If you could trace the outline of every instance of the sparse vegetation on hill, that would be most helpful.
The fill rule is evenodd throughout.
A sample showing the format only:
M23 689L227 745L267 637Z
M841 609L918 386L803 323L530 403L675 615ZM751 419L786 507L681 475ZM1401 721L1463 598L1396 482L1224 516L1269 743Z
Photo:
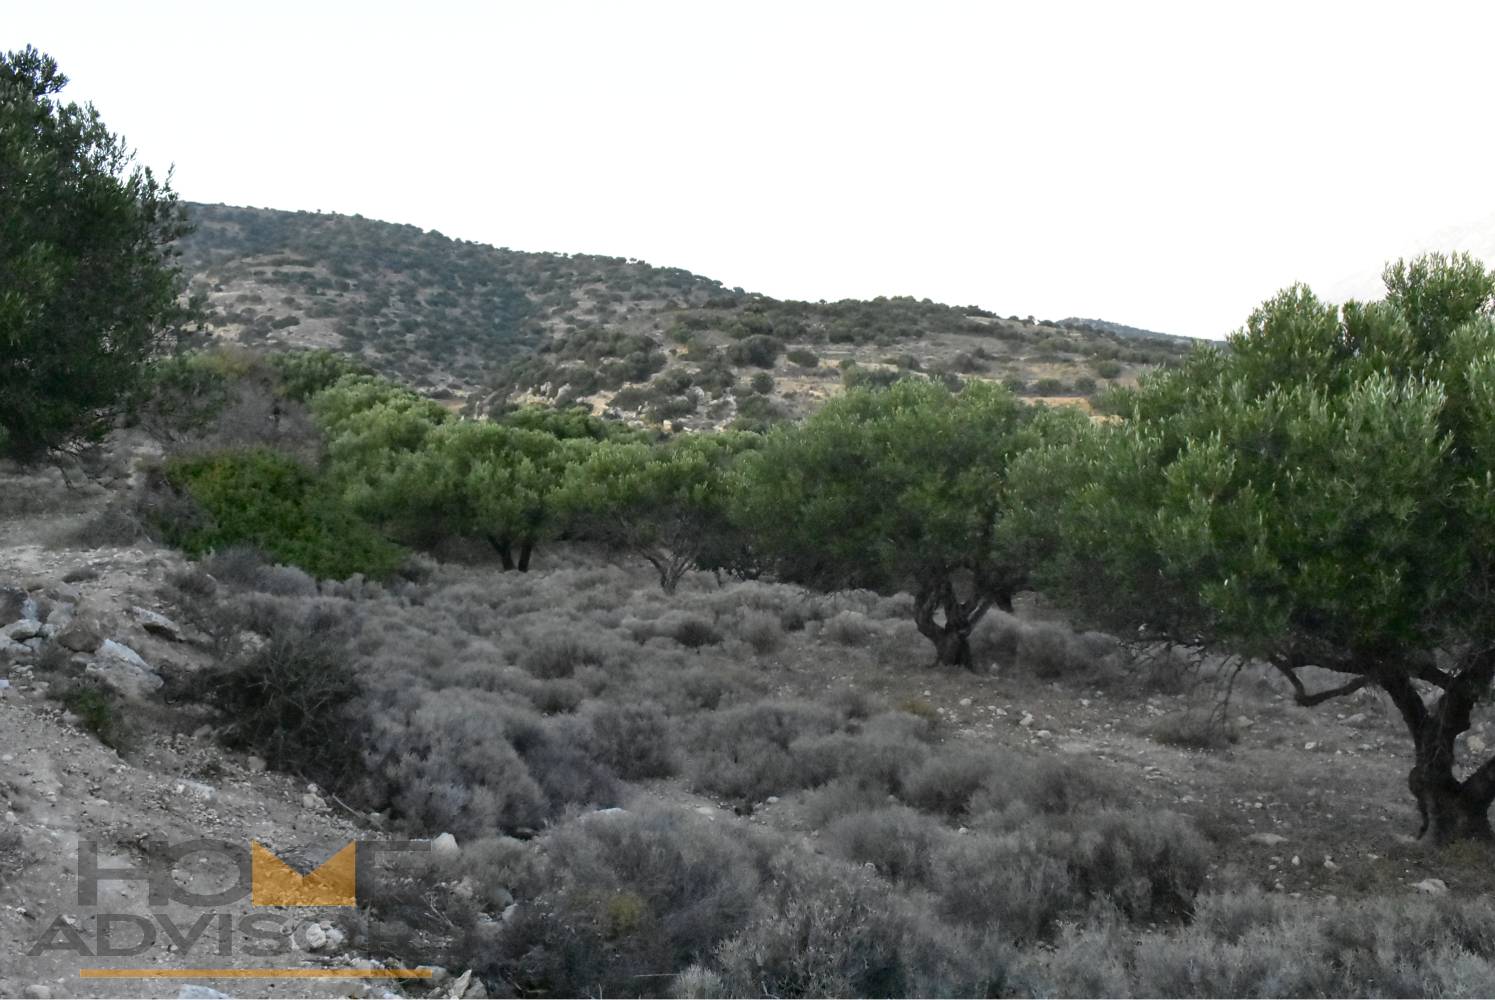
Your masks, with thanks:
M219 335L252 345L335 348L391 378L438 397L466 399L474 412L499 412L515 400L587 404L637 422L695 428L738 425L754 429L813 409L839 389L839 372L822 362L857 362L870 372L896 347L901 371L944 377L1011 381L1019 392L1055 396L1086 394L1081 378L1096 376L1094 365L1109 363L1107 379L1123 379L1182 354L1182 338L1135 338L1103 329L996 316L975 307L959 308L907 297L817 303L774 300L685 272L621 258L522 252L457 241L415 228L335 215L193 205L196 232L182 243L185 265L210 306L209 325ZM776 379L767 390L744 391L757 372Z

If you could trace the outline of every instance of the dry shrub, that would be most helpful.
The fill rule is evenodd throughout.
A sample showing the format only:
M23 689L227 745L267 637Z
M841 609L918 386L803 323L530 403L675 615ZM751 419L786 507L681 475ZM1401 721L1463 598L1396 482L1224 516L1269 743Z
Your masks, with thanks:
M973 832L963 836L947 838L937 845L936 853L925 862L929 870L928 883L935 892L941 914L952 922L995 931L1005 940L1030 943L1047 938L1062 916L1078 906L1082 900L1064 860L1041 853L1028 838L1018 834L997 835Z
M520 657L519 665L532 675L545 679L570 678L578 668L584 666L605 667L616 661L616 651L593 636L578 635L575 629L557 629L528 636L528 641Z
M900 895L870 872L850 865L786 852L775 859L749 925L719 948L711 966L718 974L726 996L856 996L879 997L991 996L1004 980L1001 957L945 923L915 899Z
M661 707L653 703L599 704L589 714L593 732L593 748L598 758L622 778L629 780L667 777L675 773L678 767L674 730Z
M1026 624L1019 635L1016 655L1018 667L1042 679L1050 680L1084 673L1093 666L1084 649L1076 640L1072 632L1060 625L1049 621Z
M955 834L933 818L904 806L887 806L880 808L846 815L834 821L822 831L820 840L833 853L852 862L870 865L882 876L894 881L926 885L931 881L933 857Z
M783 630L779 617L768 612L743 607L737 614L733 629L736 635L750 646L757 655L765 655L778 650L784 642Z
M1162 717L1151 727L1150 735L1157 742L1186 749L1217 751L1225 749L1239 739L1239 735L1224 718L1215 713L1192 711L1178 711Z
M1024 627L1017 618L1001 610L993 609L983 616L972 631L970 641L973 658L978 664L1002 666L1013 664L1016 660L1020 635Z
M846 646L857 647L866 645L880 635L879 627L860 611L847 610L839 612L822 623L820 634L825 640Z
M512 983L523 993L565 996L654 994L668 989L668 974L709 957L718 944L747 924L760 891L759 860L751 843L738 832L678 810L656 808L638 812L591 814L559 827L540 841L539 863L516 891L521 907L485 960L495 978Z
M791 748L801 737L826 735L839 728L839 716L827 708L802 702L765 701L698 716L688 750L687 773L694 789L749 803L809 786L824 777Z
M944 753L934 754L910 771L903 783L901 798L918 809L951 818L958 818L968 813L973 796L988 783L1001 781L1008 771L1012 755L969 749L947 749Z

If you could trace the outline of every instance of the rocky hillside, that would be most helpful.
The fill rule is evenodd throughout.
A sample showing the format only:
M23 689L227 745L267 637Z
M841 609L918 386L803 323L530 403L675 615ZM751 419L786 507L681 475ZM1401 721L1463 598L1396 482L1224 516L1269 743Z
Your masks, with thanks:
M182 243L184 265L209 303L211 332L249 344L332 348L358 355L375 368L436 396L491 409L518 397L587 402L640 421L691 426L757 425L803 412L848 382L894 378L912 372L938 377L996 379L1031 397L1084 397L1109 381L1127 379L1186 350L1186 341L1088 321L1043 321L901 297L814 303L775 300L696 275L631 259L516 251L460 241L417 228L337 215L193 205L197 231Z

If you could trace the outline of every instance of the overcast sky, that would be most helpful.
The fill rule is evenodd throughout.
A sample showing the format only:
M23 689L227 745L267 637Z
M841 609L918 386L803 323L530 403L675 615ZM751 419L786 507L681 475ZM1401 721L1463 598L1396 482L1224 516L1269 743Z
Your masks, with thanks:
M1495 4L1125 3L568 3L119 3L0 0L0 49L32 43L60 60L72 100L90 100L152 167L176 166L175 187L188 200L363 214L510 248L639 257L780 297L813 299L905 294L1043 318L1089 316L1195 336L1224 336L1272 291L1296 279L1339 290L1444 231L1495 224L1495 147L1490 60Z

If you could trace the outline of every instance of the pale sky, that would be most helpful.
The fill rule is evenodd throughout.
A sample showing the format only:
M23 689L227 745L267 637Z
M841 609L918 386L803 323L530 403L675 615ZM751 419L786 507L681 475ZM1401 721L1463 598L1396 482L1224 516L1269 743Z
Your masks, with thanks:
M1042 318L1097 317L1174 333L1218 337L1239 326L1255 304L1292 280L1341 289L1444 231L1495 224L1494 3L1258 3L574 3L94 3L0 0L0 50L33 44L55 56L72 82L64 96L92 103L153 168L176 164L175 187L187 200L362 214L509 248L633 256L779 297L813 299L905 294Z

